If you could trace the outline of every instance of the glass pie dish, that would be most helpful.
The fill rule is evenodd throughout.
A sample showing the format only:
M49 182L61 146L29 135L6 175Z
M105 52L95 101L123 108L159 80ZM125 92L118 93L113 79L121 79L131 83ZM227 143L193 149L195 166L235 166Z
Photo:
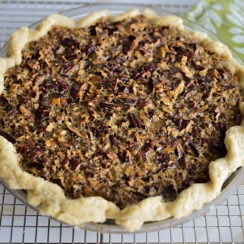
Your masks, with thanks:
M243 175L243 170L239 169L227 180L222 189L222 192L220 196L210 203L205 205L202 209L195 211L191 214L189 216L178 219L171 218L163 221L154 222L150 223L145 223L140 231L151 231L169 227L178 224L183 223L204 213L214 206L227 197L240 182ZM86 5L79 8L72 9L61 13L63 15L70 17L74 19L78 19L91 12L99 10L105 9L109 10L112 14L118 14L125 11L135 7L141 10L148 6L155 12L159 15L167 15L172 14L165 10L158 7L156 8L152 8L149 6L128 5L116 4L112 5L104 4L98 4L94 5ZM102 232L112 232L121 233L127 231L116 225L113 221L107 220L105 223L99 224L92 223L84 224L83 228L88 230L92 230ZM188 20L184 19L184 24L187 29L201 31L206 33L207 32L211 38L219 40L219 38L215 36L205 29L195 23ZM15 195L24 202L27 203L25 192L21 191L16 191L10 190ZM1 51L1 55L4 55L7 47L5 46ZM237 53L232 52L236 59L238 59ZM35 27L38 23L31 25L31 28Z

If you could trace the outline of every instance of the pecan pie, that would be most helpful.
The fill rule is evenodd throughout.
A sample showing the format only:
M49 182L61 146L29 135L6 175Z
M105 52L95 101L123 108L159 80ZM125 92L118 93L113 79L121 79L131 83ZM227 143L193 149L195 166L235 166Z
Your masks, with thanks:
M241 124L243 108L243 68L233 59L229 50L223 44L210 40L205 34L184 30L181 19L175 16L159 17L149 10L141 12L134 10L118 16L112 16L105 11L91 14L77 21L58 15L48 16L34 31L24 27L14 33L10 39L8 57L0 60L0 78L1 84L0 109L0 175L13 189L23 189L27 191L30 204L39 207L41 212L73 225L81 225L86 222L102 222L109 218L115 219L117 223L132 231L139 229L144 222L184 216L212 200L220 193L222 184L233 171L244 164L244 128Z

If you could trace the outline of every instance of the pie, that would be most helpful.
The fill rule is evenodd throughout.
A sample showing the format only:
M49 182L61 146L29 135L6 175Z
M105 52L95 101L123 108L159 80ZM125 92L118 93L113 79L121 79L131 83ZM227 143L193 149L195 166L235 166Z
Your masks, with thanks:
M161 220L171 217L179 218L187 215L214 199L220 194L223 183L237 168L244 165L244 130L243 121L244 105L243 101L244 69L232 56L230 51L224 44L210 39L205 34L184 29L181 18L174 16L159 17L149 9L143 11L133 10L114 16L106 11L99 11L75 21L67 17L55 14L44 19L36 29L20 28L10 38L7 57L0 59L0 80L1 84L0 109L0 175L11 188L26 190L30 204L39 208L42 213L74 226L80 226L88 222L103 222L107 219L114 219L116 223L131 231L139 230L144 222Z

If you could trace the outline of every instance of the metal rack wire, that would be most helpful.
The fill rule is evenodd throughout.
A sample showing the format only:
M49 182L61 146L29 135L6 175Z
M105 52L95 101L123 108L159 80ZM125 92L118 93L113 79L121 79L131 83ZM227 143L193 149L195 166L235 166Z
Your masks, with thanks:
M244 185L241 185L236 193L232 195L229 199L205 215L184 224L159 231L147 233L119 234L99 233L83 230L65 225L41 215L25 205L18 200L0 184L0 243L244 243Z
M18 200L5 188L0 183L0 243L244 243L244 182L236 192L227 200L205 215L184 224L159 231L147 233L120 234L100 233L87 231L62 224L47 217L42 216ZM51 13L78 6L85 1L78 0L68 1L63 0L53 1L13 0L0 1L0 47L5 43L11 33L17 28L24 25L28 25ZM150 1L155 4L160 4L167 9L182 15L197 0L187 1L169 1ZM141 0L140 1L134 0L134 4L148 2ZM104 1L113 3L120 1ZM90 4L98 1L89 1ZM123 3L131 2L124 0Z

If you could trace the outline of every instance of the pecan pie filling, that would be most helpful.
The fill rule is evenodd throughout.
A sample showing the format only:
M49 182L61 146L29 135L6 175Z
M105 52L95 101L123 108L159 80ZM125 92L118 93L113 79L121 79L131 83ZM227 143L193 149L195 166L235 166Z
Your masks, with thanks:
M224 143L225 131L232 126L242 122L239 107L241 92L237 84L237 77L220 65L221 59L218 54L205 50L203 46L189 38L176 28L157 26L143 15L121 21L113 22L103 18L96 24L89 27L72 29L55 26L43 37L39 40L28 44L22 52L22 63L8 70L5 74L5 89L0 98L0 134L13 143L21 156L20 161L21 167L26 171L61 186L67 197L74 199L84 196L100 196L115 203L122 208L151 196L161 195L165 201L174 200L181 191L196 182L205 182L209 181L208 166L210 162L226 155Z

